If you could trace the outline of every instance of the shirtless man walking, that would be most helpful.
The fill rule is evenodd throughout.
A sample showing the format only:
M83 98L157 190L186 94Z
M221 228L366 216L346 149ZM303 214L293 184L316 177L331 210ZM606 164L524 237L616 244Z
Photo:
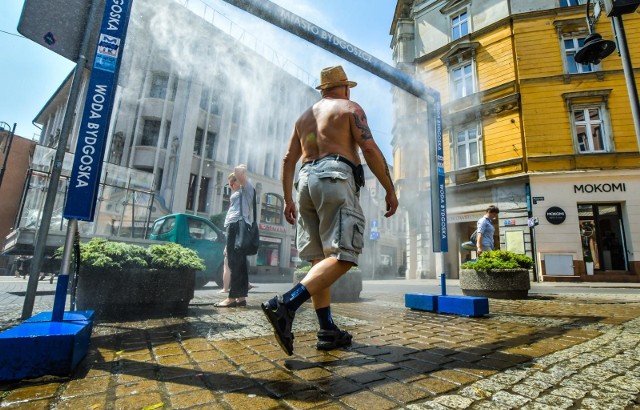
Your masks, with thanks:
M364 176L358 153L360 148L369 167L386 191L386 217L392 216L399 205L385 158L374 140L363 109L356 103L349 100L350 90L356 83L348 80L342 66L324 68L321 73L321 85L317 87L322 92L322 99L304 112L296 122L283 163L282 174L285 205L284 216L291 225L297 222L297 247L301 258L310 261L313 266L304 279L281 297L275 297L262 304L262 308L273 329L278 342L287 355L293 355L293 337L291 329L296 310L311 297L320 325L317 346L319 350L330 350L350 344L352 337L348 332L340 330L333 322L330 311L330 286L357 263L364 243L365 219L359 203L359 190L364 184ZM296 203L292 199L293 184L296 165L301 158L302 164L296 184Z

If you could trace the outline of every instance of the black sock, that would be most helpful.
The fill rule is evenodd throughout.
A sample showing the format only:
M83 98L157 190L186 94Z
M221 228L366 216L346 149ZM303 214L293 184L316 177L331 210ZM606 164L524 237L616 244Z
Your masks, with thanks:
M296 311L303 303L310 299L311 296L305 287L300 283L298 283L289 291L283 295L283 301L286 307L290 310Z
M339 328L334 324L331 314L330 306L327 307L316 309L316 315L317 315L320 327L323 330L335 330Z

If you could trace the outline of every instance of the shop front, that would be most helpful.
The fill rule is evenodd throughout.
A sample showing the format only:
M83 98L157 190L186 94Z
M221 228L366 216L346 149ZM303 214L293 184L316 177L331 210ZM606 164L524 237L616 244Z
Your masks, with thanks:
M468 250L461 247L463 243L469 241L470 236L476 228L478 220L485 214L488 205L496 205L500 210L499 216L493 223L495 229L494 236L495 249L506 249L522 254L532 255L531 234L528 223L526 184L527 180L524 176L503 180L447 187L447 211L449 246L449 252L445 254L445 267L448 277L458 278L460 265L469 260L477 258L475 250Z
M288 227L263 223L259 223L260 235L260 245L255 260L255 268L253 269L258 276L287 275L292 270L290 261L292 257L291 248L292 235L288 231Z
M540 223L535 228L537 259L545 280L570 280L632 282L640 281L640 172L631 170L606 171L595 171L531 176L532 212Z

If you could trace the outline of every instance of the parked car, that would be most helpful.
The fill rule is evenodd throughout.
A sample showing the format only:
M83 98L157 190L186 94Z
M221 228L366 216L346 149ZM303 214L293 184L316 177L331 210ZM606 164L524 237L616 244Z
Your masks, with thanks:
M219 287L223 285L222 279L224 264L224 250L226 243L226 238L224 232L209 220L201 217L187 214L172 214L157 219L153 224L149 239L161 241L175 242L185 247L196 251L205 262L206 270L196 272L196 288L202 288L210 281L215 281Z

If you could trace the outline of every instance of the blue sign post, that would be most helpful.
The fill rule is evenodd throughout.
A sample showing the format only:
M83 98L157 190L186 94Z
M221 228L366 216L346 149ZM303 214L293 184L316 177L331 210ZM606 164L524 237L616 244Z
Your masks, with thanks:
M435 158L432 155L432 161L435 159L436 170L435 177L431 179L433 225L433 229L438 231L433 233L432 237L434 238L433 247L434 252L448 252L448 239L447 222L446 199L445 177L444 164L444 154L442 132L442 119L440 97L434 102L435 138Z
M131 6L133 0L107 0L98 38L98 42L91 74L80 127L64 213L64 218L93 221L102 167L103 157L114 99Z

